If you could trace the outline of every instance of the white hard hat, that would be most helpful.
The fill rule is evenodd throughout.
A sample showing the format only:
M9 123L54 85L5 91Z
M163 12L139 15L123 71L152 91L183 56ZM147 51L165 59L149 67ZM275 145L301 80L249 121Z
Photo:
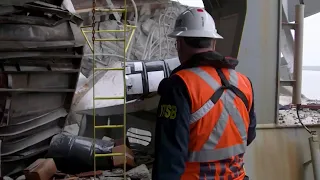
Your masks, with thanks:
M223 39L223 37L217 33L215 23L212 17L206 10L199 8L189 8L177 17L176 23L174 29L175 30L171 33L167 35L170 37L203 37L217 39Z

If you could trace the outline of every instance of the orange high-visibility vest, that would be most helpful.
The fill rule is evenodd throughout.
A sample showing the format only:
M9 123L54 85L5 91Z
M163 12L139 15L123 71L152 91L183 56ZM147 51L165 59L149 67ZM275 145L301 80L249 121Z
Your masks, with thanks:
M249 110L251 109L253 97L251 84L248 78L232 69L218 69L208 66L202 66L193 68L180 70L175 74L181 77L187 87L191 101L190 130L190 137L188 151L188 159L184 173L181 178L183 180L218 180L222 179L227 180L231 179L242 180L245 175L243 167L243 158L247 145L247 136L250 119L249 116Z

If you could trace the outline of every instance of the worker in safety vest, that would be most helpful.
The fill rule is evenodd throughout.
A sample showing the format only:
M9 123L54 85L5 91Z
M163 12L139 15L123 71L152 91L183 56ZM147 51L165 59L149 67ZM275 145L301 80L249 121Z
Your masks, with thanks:
M256 125L252 84L248 78L235 70L238 60L225 57L214 51L217 39L224 39L217 32L213 18L205 10L197 8L190 8L177 17L174 31L168 36L176 38L176 46L181 65L174 70L169 78L163 79L159 86L158 92L161 97L158 108L155 138L155 160L153 168L153 180L239 180L248 179L245 173L243 157L247 147L254 139L256 135L255 129Z

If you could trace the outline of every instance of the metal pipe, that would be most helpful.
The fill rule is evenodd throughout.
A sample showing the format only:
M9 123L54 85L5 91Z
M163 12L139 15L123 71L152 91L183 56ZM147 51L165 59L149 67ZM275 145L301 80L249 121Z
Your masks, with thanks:
M294 41L295 41L294 46L294 75L295 83L293 87L293 96L292 100L293 100L292 104L301 104L301 93L302 73L302 68L303 48L303 38L304 18L304 9L305 5L303 4L297 4L295 8L295 24L296 22Z
M313 134L312 137L309 137L309 142L311 154L311 159L313 167L314 179L315 180L320 180L320 149L318 136L317 134Z

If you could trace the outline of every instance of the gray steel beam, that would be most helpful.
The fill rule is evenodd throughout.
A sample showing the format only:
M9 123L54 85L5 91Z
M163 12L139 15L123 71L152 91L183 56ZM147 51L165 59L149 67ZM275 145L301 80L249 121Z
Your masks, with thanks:
M281 1L251 0L247 0L247 11L238 58L240 62L237 70L245 74L251 79L255 93L255 107L257 115L258 124L274 123L277 118L278 106L278 86L279 72L280 49L279 41L280 37L279 31L280 31L281 16L280 12L282 7Z
M320 1L318 0L304 0L305 8L305 10L304 17L308 17L312 15L316 14L320 12ZM291 22L295 20L295 5L299 3L299 0L288 0L288 18L289 22Z
M282 23L283 21L282 27L280 31L280 47L283 57L287 62L290 74L291 73L293 73L293 67L294 53L293 49L294 43L293 37L291 31L291 27L290 25L287 17L283 6L282 7ZM290 76L291 78L291 75Z

